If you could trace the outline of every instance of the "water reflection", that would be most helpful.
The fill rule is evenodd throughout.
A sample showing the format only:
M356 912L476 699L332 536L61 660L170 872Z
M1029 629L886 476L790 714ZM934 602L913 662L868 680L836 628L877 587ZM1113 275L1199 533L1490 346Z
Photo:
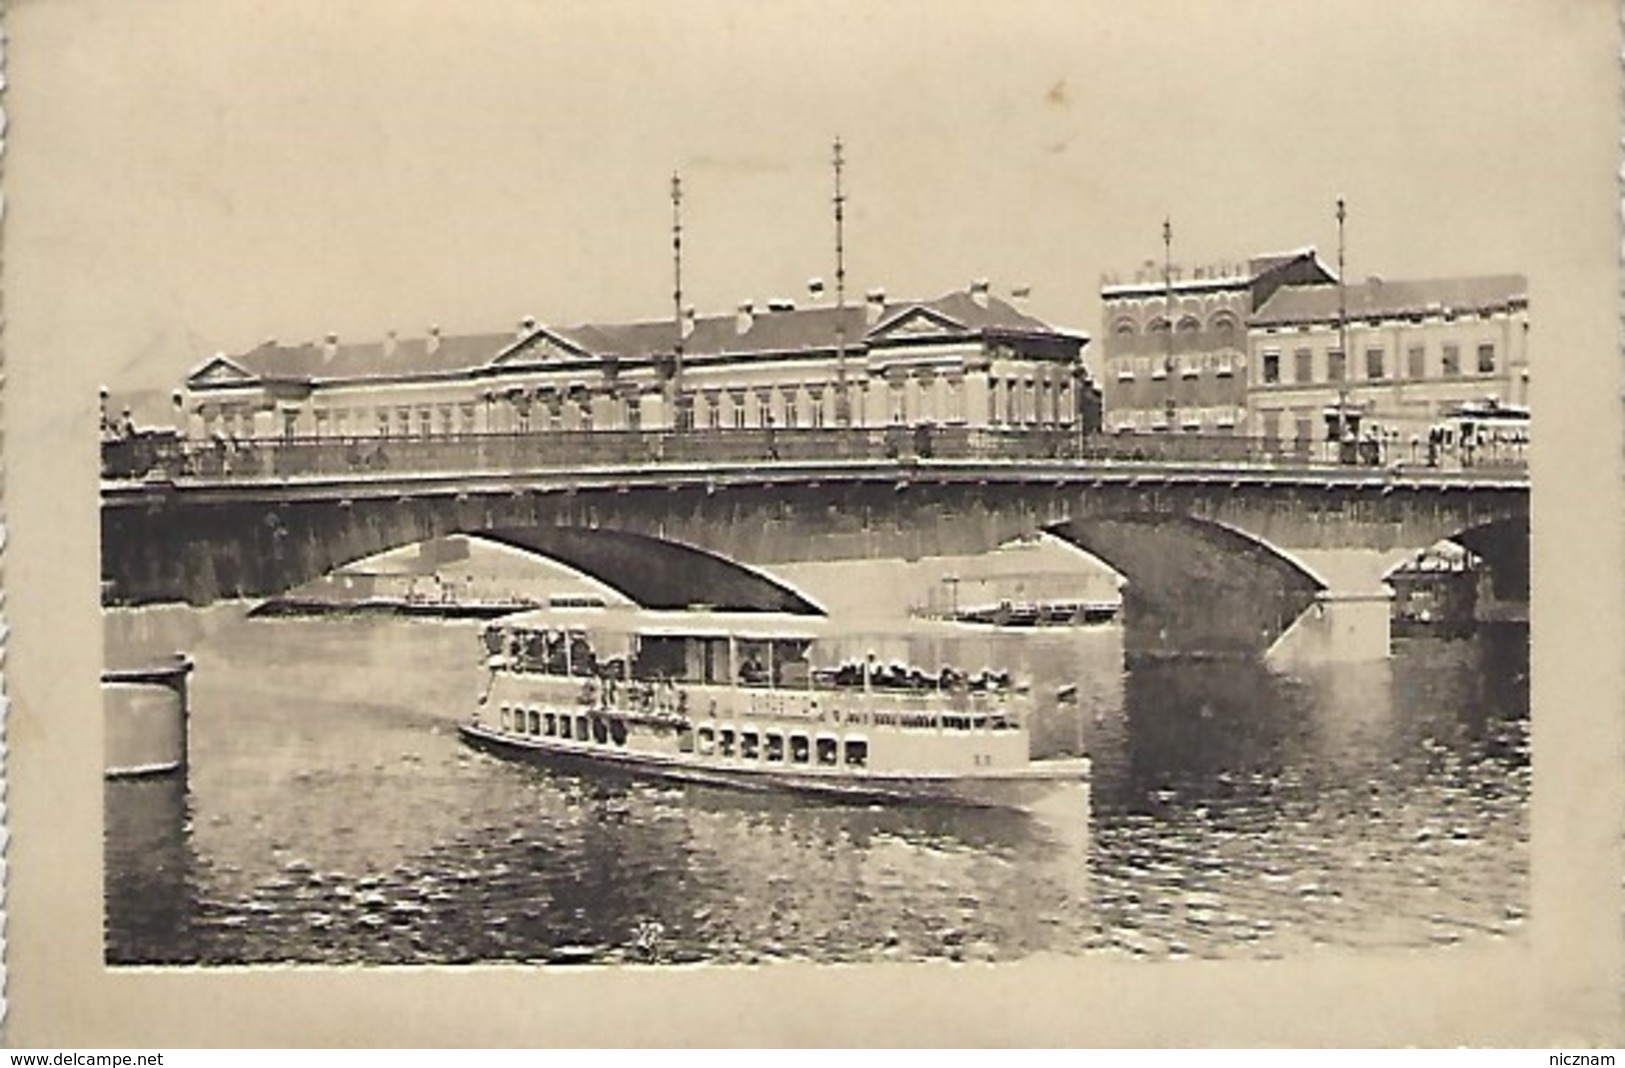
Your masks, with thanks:
M799 798L557 772L503 761L461 746L453 729L480 690L474 624L381 619L245 620L242 605L109 613L109 646L191 650L196 658L191 791L146 794L108 787L108 960L115 962L705 961L1019 958L1037 952L1269 957L1327 944L1396 947L1502 937L1519 929L1527 887L1527 645L1522 629L1461 641L1405 640L1390 663L1281 676L1251 662L1142 661L1125 670L1117 628L1019 634L890 623L851 630L827 655L1007 667L1034 682L1036 756L1089 751L1097 769L1092 787L1039 814L841 805Z

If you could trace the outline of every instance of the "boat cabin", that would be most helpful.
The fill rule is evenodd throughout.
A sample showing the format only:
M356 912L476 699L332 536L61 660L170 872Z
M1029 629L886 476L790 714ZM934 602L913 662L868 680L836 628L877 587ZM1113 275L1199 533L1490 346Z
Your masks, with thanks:
M605 678L641 682L784 689L810 689L815 679L809 656L816 635L806 624L777 622L751 617L726 619L696 612L693 619L661 618L658 613L642 612L618 626L601 612L579 619L569 612L549 611L514 616L484 631L486 651L511 671L529 674Z

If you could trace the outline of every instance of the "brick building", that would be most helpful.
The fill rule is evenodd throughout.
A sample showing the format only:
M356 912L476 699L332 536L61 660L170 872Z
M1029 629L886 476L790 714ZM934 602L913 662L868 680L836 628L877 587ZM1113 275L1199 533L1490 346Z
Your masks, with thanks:
M1285 287L1322 284L1336 280L1311 249L1255 257L1244 264L1182 270L1148 266L1131 282L1103 279L1100 373L1105 429L1121 431L1171 431L1225 435L1247 433L1247 335L1252 313Z

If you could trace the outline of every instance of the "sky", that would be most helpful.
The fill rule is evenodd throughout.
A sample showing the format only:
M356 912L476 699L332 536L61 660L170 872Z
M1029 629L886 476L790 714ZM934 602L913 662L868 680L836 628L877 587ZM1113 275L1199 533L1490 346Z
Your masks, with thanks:
M982 276L999 292L1031 285L1030 311L1061 327L1098 334L1100 276L1162 258L1161 221L1172 219L1175 263L1198 265L1313 244L1335 261L1335 198L1348 199L1347 268L1351 278L1518 272L1531 277L1538 323L1543 290L1580 267L1575 179L1600 159L1579 130L1607 131L1615 97L1609 5L1587 0L1365 4L994 2L651 2L206 0L23 0L8 13L10 137L19 148L6 163L8 286L28 344L88 397L97 387L167 388L216 352L315 338L505 329L527 315L558 323L669 316L671 307L670 174L685 180L685 302L726 313L742 299L807 298L807 278L834 279L831 139L846 142L848 293L932 298Z

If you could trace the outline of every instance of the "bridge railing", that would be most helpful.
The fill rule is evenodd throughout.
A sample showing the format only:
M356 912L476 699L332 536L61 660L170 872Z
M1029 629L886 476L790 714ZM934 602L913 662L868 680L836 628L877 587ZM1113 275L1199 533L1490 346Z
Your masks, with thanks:
M103 478L124 480L197 478L212 480L329 477L400 474L478 474L579 469L586 467L647 467L714 464L733 467L778 463L949 460L1005 462L1060 461L1121 464L1258 466L1264 468L1349 467L1322 446L1301 447L1249 437L1167 433L1085 434L1073 429L1009 429L925 426L876 428L711 429L687 431L601 430L417 437L301 438L242 441L195 441L154 434L103 443ZM1426 461L1372 450L1349 458L1354 466L1387 466L1396 462L1410 468L1426 468ZM1480 455L1474 466L1504 473L1526 469L1521 450L1516 456ZM1447 469L1460 470L1460 464L1447 461Z

